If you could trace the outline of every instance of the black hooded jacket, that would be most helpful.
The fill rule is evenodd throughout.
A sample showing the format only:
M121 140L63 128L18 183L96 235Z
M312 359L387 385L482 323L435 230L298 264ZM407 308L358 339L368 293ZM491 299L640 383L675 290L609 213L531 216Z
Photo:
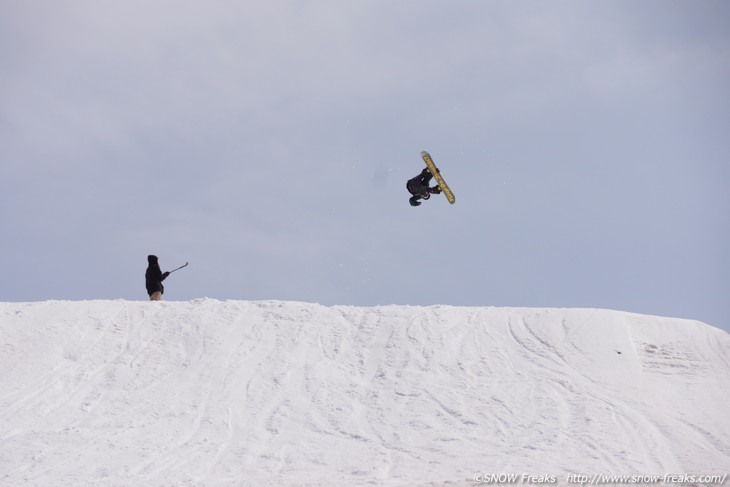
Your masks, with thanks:
M148 255L148 267L145 274L146 284L146 288L149 296L156 292L164 293L164 289L162 282L169 274L169 272L162 273L162 272L158 263L158 257L154 255Z
M433 176L431 174L427 169L423 169L423 171L417 176L407 181L407 189L412 195L417 196L427 196L429 192L429 184Z

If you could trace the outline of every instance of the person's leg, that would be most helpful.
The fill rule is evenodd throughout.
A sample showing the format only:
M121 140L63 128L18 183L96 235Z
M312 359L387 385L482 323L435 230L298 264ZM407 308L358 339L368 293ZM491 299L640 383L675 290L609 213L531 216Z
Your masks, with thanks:
M162 295L159 291L154 293L150 296L150 300L153 301L160 301L162 297Z

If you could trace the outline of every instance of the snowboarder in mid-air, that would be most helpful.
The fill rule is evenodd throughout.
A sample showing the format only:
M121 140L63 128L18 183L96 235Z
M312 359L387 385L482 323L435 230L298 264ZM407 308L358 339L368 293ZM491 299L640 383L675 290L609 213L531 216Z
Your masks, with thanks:
M421 205L420 199L428 200L431 194L440 194L441 190L439 186L429 187L429 185L433 176L428 168L424 168L421 173L407 182L406 189L413 195L409 200L410 206L417 206ZM439 171L437 167L435 171Z
M159 265L157 256L153 255L148 255L148 267L145 274L146 282L146 288L151 301L158 301L162 299L162 295L164 292L164 287L161 283L169 276L170 272L162 272Z

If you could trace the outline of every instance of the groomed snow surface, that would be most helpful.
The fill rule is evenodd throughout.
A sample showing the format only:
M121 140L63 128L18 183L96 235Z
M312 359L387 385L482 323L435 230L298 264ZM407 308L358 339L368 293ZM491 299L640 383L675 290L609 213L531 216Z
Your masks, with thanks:
M482 475L522 474L555 477L555 484L568 485L568 475L722 475L730 471L730 334L702 323L595 309L542 309L386 306L369 308L272 301L257 302L202 299L189 302L82 301L74 302L0 303L0 486L481 486Z

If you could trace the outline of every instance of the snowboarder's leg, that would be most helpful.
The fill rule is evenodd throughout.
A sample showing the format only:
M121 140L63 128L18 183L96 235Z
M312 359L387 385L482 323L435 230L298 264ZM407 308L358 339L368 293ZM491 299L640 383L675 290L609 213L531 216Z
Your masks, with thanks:
M159 291L154 293L150 296L150 300L153 301L160 301L162 297L162 295Z

